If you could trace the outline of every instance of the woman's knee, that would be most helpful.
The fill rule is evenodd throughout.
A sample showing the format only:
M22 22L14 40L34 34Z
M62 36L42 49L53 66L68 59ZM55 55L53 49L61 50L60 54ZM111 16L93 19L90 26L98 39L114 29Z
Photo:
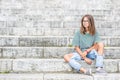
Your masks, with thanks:
M71 57L74 55L70 53L71 54L65 54L64 56L64 60L67 62L69 62Z
M98 50L97 50L99 55L103 55L104 51L104 44L101 42L100 42L96 45L98 45Z
M65 54L64 57L65 60L68 56L68 54Z
M99 42L98 44L97 42L98 48L103 48L104 46L105 45L101 42Z

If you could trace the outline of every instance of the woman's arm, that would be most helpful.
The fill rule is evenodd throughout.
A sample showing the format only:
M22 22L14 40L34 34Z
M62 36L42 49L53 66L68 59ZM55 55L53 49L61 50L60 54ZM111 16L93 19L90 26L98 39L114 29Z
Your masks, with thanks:
M75 50L81 55L82 55L82 52L80 48L78 47L80 46L75 46Z
M83 54L83 53L79 47L80 46L75 46L75 49L83 59L85 58L87 53L85 54Z
M94 49L97 50L97 43L94 44L94 45L86 50L84 51L88 53L89 52Z
M76 46L75 49L79 54L85 61L87 64L92 64L92 63L91 59L90 59L86 57L87 53L88 52L84 52L84 54L78 46ZM91 49L92 49L92 48L91 47Z

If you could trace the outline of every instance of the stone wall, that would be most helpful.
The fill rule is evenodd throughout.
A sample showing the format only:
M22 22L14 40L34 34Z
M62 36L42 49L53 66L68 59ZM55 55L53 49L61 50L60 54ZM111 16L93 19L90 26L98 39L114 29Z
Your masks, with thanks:
M60 36L58 35L62 36L67 35L65 36L71 35L69 36L73 35L74 31L79 28L80 24L81 17L86 14L91 14L94 16L96 24L96 26L99 31L101 35L114 36L119 36L120 34L120 22L119 24L120 18L120 0L77 0L0 0L0 35L15 36L21 36L19 35L26 36Z

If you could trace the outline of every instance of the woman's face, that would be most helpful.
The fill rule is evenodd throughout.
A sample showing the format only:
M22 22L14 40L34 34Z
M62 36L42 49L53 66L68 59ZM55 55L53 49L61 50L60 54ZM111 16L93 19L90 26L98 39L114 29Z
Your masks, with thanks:
M89 26L89 21L87 17L84 17L83 22L83 26L86 28L90 27Z

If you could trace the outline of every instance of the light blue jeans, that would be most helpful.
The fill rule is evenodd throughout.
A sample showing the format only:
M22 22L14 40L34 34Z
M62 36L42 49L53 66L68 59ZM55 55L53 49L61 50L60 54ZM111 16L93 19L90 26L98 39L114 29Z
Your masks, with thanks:
M103 67L103 56L98 54L96 50L94 49L92 50L88 53L86 57L92 59L92 60L96 59L96 63L95 66L98 67ZM73 51L73 56L71 58L69 62L69 65L74 69L78 71L80 70L81 66L81 64L77 62L82 60L82 57L78 54L80 53L74 52Z

